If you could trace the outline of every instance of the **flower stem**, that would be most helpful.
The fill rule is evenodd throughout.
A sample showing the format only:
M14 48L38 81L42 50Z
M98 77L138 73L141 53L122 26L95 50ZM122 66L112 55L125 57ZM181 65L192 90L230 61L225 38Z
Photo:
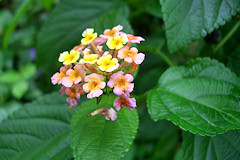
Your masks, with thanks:
M138 49L144 52L151 52L156 55L158 56L168 64L169 67L174 66L173 60L172 62L163 52L158 49L155 48L155 47L147 45L143 46L139 46L138 48L140 48Z
M161 51L158 50L156 51L159 56L171 67L172 66L174 66L174 63Z
M91 41L91 45L96 55L97 53L100 58L101 56L101 55L97 49L95 44L92 42Z
M232 28L228 33L220 42L221 43L217 43L219 44L214 48L213 53L216 53L229 39L237 30L240 25L240 21L238 21Z

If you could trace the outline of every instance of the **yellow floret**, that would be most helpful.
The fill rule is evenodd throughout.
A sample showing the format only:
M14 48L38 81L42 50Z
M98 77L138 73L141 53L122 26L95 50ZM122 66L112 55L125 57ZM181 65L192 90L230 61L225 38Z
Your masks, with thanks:
M70 53L67 51L64 52L60 54L60 56L58 60L60 61L58 62L63 62L64 65L71 65L69 64L74 63L79 59L80 55L80 52L73 50L71 50Z
M98 66L99 64L99 69L103 71L110 72L111 72L118 68L119 66L118 60L115 58L112 59L112 57L109 53L107 56L104 56L100 58L97 62Z
M126 34L125 34L120 35L122 36L118 35L113 38L108 38L108 39L107 43L106 43L109 49L119 49L123 47L123 45L127 43L128 39Z
M84 37L81 41L81 42L83 45L87 45L93 41L97 36L97 33L94 33L94 29L90 28L89 28L85 30L82 35Z
M90 54L88 55L84 55L83 59L81 59L79 63L82 64L86 63L93 64L97 61L98 55L96 54Z

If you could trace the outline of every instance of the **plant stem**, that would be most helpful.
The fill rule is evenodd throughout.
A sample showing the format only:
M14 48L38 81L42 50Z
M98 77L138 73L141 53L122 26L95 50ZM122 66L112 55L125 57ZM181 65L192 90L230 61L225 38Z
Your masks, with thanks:
M147 45L144 46L139 46L139 48L138 46L139 50L146 52L151 52L156 55L158 56L165 61L168 65L168 66L172 67L170 66L174 66L173 60L172 62L163 52L158 49L155 48L155 47Z
M171 67L172 66L174 66L174 64L162 51L156 50L157 54Z
M221 43L217 43L219 44L214 48L213 53L216 53L229 39L237 30L240 25L240 21L238 21L228 33L220 42Z
M9 39L12 33L20 19L22 17L29 7L34 0L27 0L25 1L24 1L18 10L13 20L10 25L7 29L4 35L3 40L2 47L4 51L6 51L8 47L8 45Z

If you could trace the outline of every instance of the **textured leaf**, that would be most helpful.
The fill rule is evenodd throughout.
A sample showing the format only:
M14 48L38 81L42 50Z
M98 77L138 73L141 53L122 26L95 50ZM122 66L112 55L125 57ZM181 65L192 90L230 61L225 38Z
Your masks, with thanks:
M113 106L113 102L115 97L109 96L103 96L101 101L97 107L95 99L89 100L81 105L75 114L72 119L71 130L71 146L73 150L73 156L76 160L93 159L98 159L111 160L120 159L129 149L131 145L136 134L137 129L138 125L138 116L136 110L130 111L126 107L121 109L118 113L118 117L116 121L106 121L104 117L100 115L95 115L97 116L87 118L87 115L99 108L104 107L108 108Z
M158 88L150 92L148 96L148 105L151 118L155 120L164 119L170 120L184 130L188 130L193 133L197 133L203 135L210 135L210 136L225 132L230 129L236 129L240 128L240 79L232 72L222 64L214 60L208 58L198 59L189 62L186 67L173 67L167 70L161 77L158 84Z
M165 23L165 27L169 51L173 52L185 46L198 39L207 35L207 33L211 33L215 29L224 24L240 11L240 0L159 0L162 6L163 18Z
M19 103L15 102L8 102L10 103L5 103L1 104L0 102L0 123L10 115L16 111L23 106Z
M69 111L68 105L65 101L64 97L61 97L58 92L53 94L44 96L33 102L26 105L17 111L11 116L8 119L3 121L0 126L0 160L18 159L35 159L40 160L51 159L51 157L57 156L62 153L64 148L69 148L70 140L67 140L68 136L64 133L70 128L70 124L71 116L73 111ZM63 154L63 157L58 159L65 159L64 156L66 155L68 158L70 154Z
M70 146L70 134L69 130L67 130L45 141L39 145L36 146L26 151L19 154L15 157L14 156L14 160L39 160L39 159L43 160L56 159L56 160L61 159L65 159L72 158L72 152Z
M91 27L94 21L98 18L104 15L113 11L121 8L123 6L119 2L119 0L111 0L113 1L105 0L87 0L89 1L81 0L65 0L60 2L53 12L50 14L48 19L43 27L42 31L40 33L37 47L38 63L42 69L46 70L48 73L56 71L56 67L52 67L58 63L57 59L60 53L64 51L68 50L72 48L76 45L80 43L82 37L82 33L87 27Z
M240 130L236 130L232 131L228 131L227 133L213 137L209 137L205 136L205 137L197 135L194 135L190 133L184 133L183 136L183 158L181 159L188 160L236 160L240 159Z

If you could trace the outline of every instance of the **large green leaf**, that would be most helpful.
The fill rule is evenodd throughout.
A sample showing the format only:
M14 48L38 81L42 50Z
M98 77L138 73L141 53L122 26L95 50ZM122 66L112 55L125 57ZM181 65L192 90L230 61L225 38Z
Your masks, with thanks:
M72 119L71 130L71 146L73 150L73 157L77 160L92 159L111 160L120 159L129 149L132 143L137 131L139 121L138 116L136 110L131 111L126 107L117 112L118 116L117 120L113 121L106 121L104 117L100 115L95 115L97 116L87 118L87 115L99 108L104 107L108 108L113 106L113 102L116 97L110 96L103 96L101 101L97 107L96 103L96 99L89 100L81 105L75 114Z
M52 67L58 63L57 59L60 53L64 51L68 50L72 48L76 45L80 43L82 37L82 33L86 28L91 27L94 21L98 18L108 13L121 9L124 6L120 4L119 0L111 0L113 1L105 0L87 0L89 1L81 0L65 0L60 2L53 12L50 14L48 19L43 27L42 31L40 32L38 41L37 50L37 54L38 58L37 59L39 66L43 69L48 73L56 71L56 67Z
M240 0L159 0L162 6L163 18L165 22L165 26L168 45L169 51L173 52L185 46L198 39L207 35L207 33L211 33L213 30L226 23L226 21L230 20L232 16L236 15L237 12L240 12Z
M179 67L173 67L167 70L160 78L157 88L150 92L148 96L148 102L149 112L153 120L166 119L170 120L183 129L188 130L193 133L197 133L203 135L210 135L210 136L225 132L230 129L236 129L240 128L240 79L232 72L222 64L214 60L207 58L199 58L189 62L186 67L181 66Z
M187 160L236 160L240 159L240 130L236 130L232 131L228 131L227 133L213 137L209 137L205 136L205 137L197 135L192 134L188 132L183 134L183 150L184 154L182 159Z
M58 157L62 155L60 159L64 159L69 158L69 153L62 154L63 150L70 151L70 143L69 132L71 116L74 111L70 111L64 97L61 97L59 93L53 93L55 94L46 95L31 103L27 104L1 123L0 128L0 160L8 159L33 159L42 160L54 158L56 156ZM70 153L70 159L71 157L71 151Z
M55 136L32 148L21 153L14 157L14 160L47 160L52 159L50 160L68 159L72 158L72 153L70 145L70 134L69 130L66 130L59 134L58 134Z

